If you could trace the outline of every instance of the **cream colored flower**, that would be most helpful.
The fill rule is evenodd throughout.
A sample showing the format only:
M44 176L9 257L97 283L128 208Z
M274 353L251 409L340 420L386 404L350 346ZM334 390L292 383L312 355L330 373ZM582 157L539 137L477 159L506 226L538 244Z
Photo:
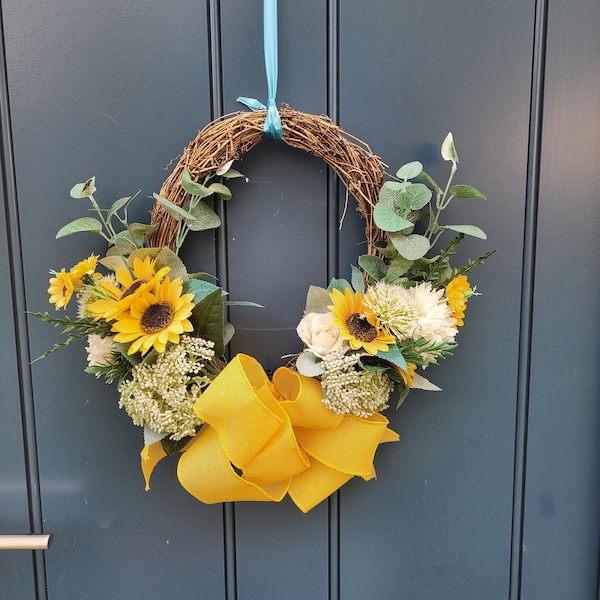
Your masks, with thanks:
M422 283L408 289L416 306L416 324L412 332L411 337L416 339L423 338L430 342L438 344L453 340L457 333L456 320L452 317L453 311L445 299L443 289L433 289L430 283Z
M341 337L339 329L331 323L334 316L332 312L326 313L309 313L302 319L297 327L297 334L304 343L309 351L319 358L323 358L333 352L344 353L350 349L348 342Z
M401 285L390 284L379 280L375 285L370 288L364 297L364 302L378 318L382 327L392 334L400 341L409 337L416 324L416 307L413 299L409 291Z
M88 337L88 344L86 348L88 364L90 367L99 366L109 366L115 363L114 353L118 350L111 336L102 337L97 334L90 334Z

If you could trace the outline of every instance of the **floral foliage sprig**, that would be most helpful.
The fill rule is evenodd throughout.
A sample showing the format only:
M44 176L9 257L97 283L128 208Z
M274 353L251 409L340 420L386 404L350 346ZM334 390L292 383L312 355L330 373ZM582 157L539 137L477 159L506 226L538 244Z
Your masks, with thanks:
M399 388L399 406L412 388L434 391L441 389L417 372L417 367L425 368L450 354L457 344L458 327L463 325L467 301L475 293L466 275L493 254L492 250L458 268L451 267L449 260L466 234L485 240L487 235L477 226L442 224L441 215L453 199L486 199L483 194L470 185L451 185L460 160L450 132L441 147L441 156L452 165L446 186L440 187L417 160L406 164L383 186L373 212L375 224L386 236L375 245L381 256L367 254L359 257L357 266L352 266L352 280L334 279L326 289L314 286L309 289L304 316L296 329L306 348L297 358L297 369L304 375L321 379L325 405L333 412L367 417L386 408L392 389ZM425 256L431 250L435 250L444 232L458 233L432 257Z
M188 171L183 172L182 185L189 193L189 200L181 207L155 194L155 198L178 223L176 249L147 247L147 238L157 226L128 222L128 209L135 196L118 199L107 209L101 208L96 199L95 177L74 186L70 195L76 199L88 199L95 216L78 218L58 230L57 239L79 232L92 232L100 235L109 245L105 257L93 255L79 262L68 270L52 271L48 291L55 310L66 309L73 299L77 300L77 318L57 318L47 313L32 313L37 317L62 329L68 337L45 353L42 358L78 339L86 338L88 364L86 371L111 383L117 381L121 397L120 406L129 413L135 424L145 427L153 437L165 440L165 447L173 448L170 441L188 441L203 424L194 414L193 406L201 392L219 373L223 365L221 358L234 332L233 326L224 319L225 307L231 305L259 306L248 302L233 302L226 300L226 293L203 273L190 274L177 254L188 232L214 228L220 226L220 219L203 199L215 194L224 199L231 199L231 192L223 182L209 182L215 175L223 180L243 176L228 163L214 173L209 174L202 184L193 181Z

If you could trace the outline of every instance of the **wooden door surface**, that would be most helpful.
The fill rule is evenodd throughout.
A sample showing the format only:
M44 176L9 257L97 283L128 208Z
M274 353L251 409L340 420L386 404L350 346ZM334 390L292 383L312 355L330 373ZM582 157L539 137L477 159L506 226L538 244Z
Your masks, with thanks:
M85 374L85 351L78 344L31 364L56 341L57 331L24 313L47 310L48 270L66 267L105 246L92 234L54 240L59 227L82 214L82 202L68 197L71 186L95 174L99 199L107 203L142 190L132 216L146 222L153 199L183 148L210 119L239 110L238 95L266 100L262 34L262 3L257 0L157 1L2 0L1 170L3 210L0 214L1 381L0 410L0 533L54 532L54 543L47 552L0 552L0 598L53 600L185 597L205 600L298 599L596 600L598 596L599 489L597 462L600 431L598 388L600 165L600 5L594 0L373 1L339 0L279 1L279 101L307 113L325 114L366 143L394 172L402 163L419 159L440 180L447 171L438 149L447 132L452 130L461 161L457 178L484 191L488 201L456 203L448 210L456 222L474 222L487 231L488 241L469 239L460 249L465 259L498 247L497 255L472 276L482 295L471 301L457 351L430 374L443 393L413 392L399 410L386 412L401 441L381 447L376 456L377 481L355 480L304 516L291 502L202 505L177 484L174 459L161 462L146 493L139 463L142 433L119 408L116 389ZM363 222L350 205L341 230L336 227L346 201L343 187L320 160L276 142L264 141L237 165L250 182L235 181L222 244L209 232L187 242L183 257L190 270L219 271L232 298L257 301L264 311L234 310L234 352L249 352L270 369L279 365L283 354L300 351L295 332L309 284L325 285L331 276L346 276L364 247Z

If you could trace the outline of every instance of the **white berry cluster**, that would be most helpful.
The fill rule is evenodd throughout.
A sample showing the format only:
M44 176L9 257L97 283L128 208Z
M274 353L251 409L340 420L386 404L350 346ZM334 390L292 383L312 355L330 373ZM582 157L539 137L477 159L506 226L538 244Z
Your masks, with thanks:
M200 338L182 335L179 344L173 345L157 357L155 362L151 364L142 363L132 368L132 380L124 381L119 388L121 396L119 407L125 409L136 425L143 426L176 441L188 436L193 436L202 422L195 413L193 407L203 388L209 385L214 377L209 366L214 358L214 343Z

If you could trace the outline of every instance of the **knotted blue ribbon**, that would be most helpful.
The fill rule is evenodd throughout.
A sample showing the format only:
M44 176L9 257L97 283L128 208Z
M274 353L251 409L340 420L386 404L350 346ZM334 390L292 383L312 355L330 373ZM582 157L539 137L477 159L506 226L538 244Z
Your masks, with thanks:
M277 0L264 0L264 52L268 91L268 98L266 106L256 99L240 97L236 100L242 103L252 110L267 110L263 133L264 137L270 139L282 139L283 135L281 120L275 102L277 88L278 66L278 40L277 17Z

